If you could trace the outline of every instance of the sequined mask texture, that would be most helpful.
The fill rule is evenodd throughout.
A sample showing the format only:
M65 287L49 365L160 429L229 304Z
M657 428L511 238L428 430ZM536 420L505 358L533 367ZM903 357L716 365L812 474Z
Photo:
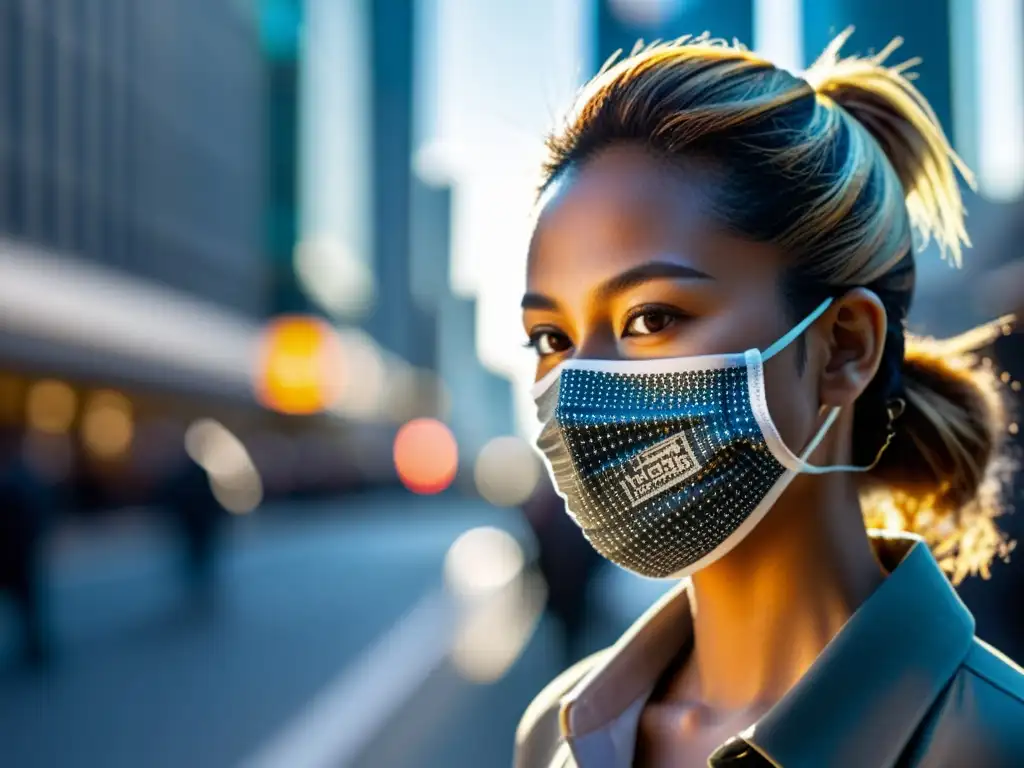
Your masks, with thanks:
M618 565L645 576L662 578L677 574L719 547L753 512L786 471L766 443L751 406L745 365L667 373L620 373L583 369L566 369L537 400L538 414L544 426L537 443L547 458L557 488L565 498L569 512L596 550Z

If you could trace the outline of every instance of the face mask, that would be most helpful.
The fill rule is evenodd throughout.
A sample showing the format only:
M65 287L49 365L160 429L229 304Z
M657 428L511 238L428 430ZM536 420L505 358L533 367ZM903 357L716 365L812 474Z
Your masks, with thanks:
M828 308L831 298L764 352L754 349L742 354L625 361L569 360L554 370L533 387L542 429L537 444L547 459L552 478L571 516L597 551L619 566L650 578L684 577L724 556L754 529L798 472L865 471L868 467L814 467L805 462L837 418L840 408L831 409L818 431L799 457L786 448L772 420L766 403L763 363L792 343Z

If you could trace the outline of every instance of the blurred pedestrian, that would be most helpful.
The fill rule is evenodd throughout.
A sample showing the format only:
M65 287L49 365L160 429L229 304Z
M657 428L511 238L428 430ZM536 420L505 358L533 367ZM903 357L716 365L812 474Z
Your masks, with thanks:
M35 473L22 456L23 435L20 430L5 428L0 433L0 587L10 595L17 611L21 633L21 650L23 659L29 664L38 665L49 658L50 643L45 621L44 556L45 539L53 513L52 506L54 498L47 483Z
M182 546L182 571L185 582L196 599L205 604L213 598L215 588L217 560L226 513L214 495L207 472L183 451L173 467L164 491L163 498Z
M538 565L548 587L547 610L557 623L561 631L563 663L567 667L595 649L589 647L587 629L594 613L587 601L589 586L598 568L604 565L604 561L589 544L565 512L565 502L555 491L546 474L524 507L524 513L534 532L539 550Z

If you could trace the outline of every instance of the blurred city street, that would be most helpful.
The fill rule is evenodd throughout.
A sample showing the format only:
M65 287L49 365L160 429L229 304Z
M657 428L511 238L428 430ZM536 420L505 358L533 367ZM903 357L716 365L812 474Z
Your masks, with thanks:
M741 42L797 74L843 29L853 24L862 54L905 35L907 55L925 59L919 86L979 182L977 192L964 190L974 248L960 271L948 268L934 242L918 258L911 330L946 337L1021 307L1024 181L1024 0L906 0L900 3L835 0L233 0L9 0L0 8L0 473L0 768L487 768L511 765L515 726L531 699L567 664L611 642L670 585L629 575L602 560L567 514L535 447L537 350L526 348L521 306L545 138L582 86L617 49L704 32ZM1020 546L1012 561L961 587L983 637L1014 658L1024 658L1024 615L1015 610L1024 581ZM1019 409L1024 379L1024 333L1001 337L986 359ZM1024 540L1020 514L1005 517L1006 535ZM1014 421L1009 441L1024 452L1024 430ZM1019 486L1007 506L1024 506Z
M517 517L478 502L394 493L264 510L256 517L236 519L222 565L220 589L213 598L196 605L177 579L174 543L150 522L119 522L116 534L105 520L94 529L62 533L54 547L51 610L56 638L54 663L34 674L13 666L7 658L15 628L5 612L0 626L5 662L0 680L0 740L4 745L4 764L28 768L48 766L208 766L289 764L313 765L326 756L333 765L388 766L508 765L514 726L532 695L560 669L552 628L543 622L518 661L496 685L482 685L464 680L442 654L431 659L428 611L444 611L428 597L441 592L445 553L462 531L485 524L525 535ZM313 712L318 695L363 662L368 650L419 604L421 617L411 642L396 639L390 663L401 666L400 690L389 692L378 667L366 671L375 679L369 695L390 701L329 701L326 714ZM375 723L365 742L352 740L351 728L374 706L386 721ZM327 717L327 733L303 733L303 720ZM298 724L299 739L287 736Z

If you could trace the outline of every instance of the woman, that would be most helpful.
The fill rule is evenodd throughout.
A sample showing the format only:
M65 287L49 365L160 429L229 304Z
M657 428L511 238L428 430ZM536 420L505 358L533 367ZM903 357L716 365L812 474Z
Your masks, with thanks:
M838 59L844 33L801 79L745 50L705 39L654 46L605 70L588 87L568 128L552 139L523 303L525 329L538 354L536 397L543 430L538 441L569 512L596 549L614 563L648 577L686 578L611 647L563 673L530 705L517 732L517 766L731 766L1024 766L1024 678L1020 669L973 636L973 621L931 553L958 580L1009 549L991 520L998 512L998 466L1006 419L993 373L967 353L1000 332L1001 325L946 343L911 338L904 326L915 280L914 246L932 237L954 263L967 240L955 171L970 174L954 156L933 112L898 67L884 65L894 45L870 59ZM923 534L869 535L867 521Z

